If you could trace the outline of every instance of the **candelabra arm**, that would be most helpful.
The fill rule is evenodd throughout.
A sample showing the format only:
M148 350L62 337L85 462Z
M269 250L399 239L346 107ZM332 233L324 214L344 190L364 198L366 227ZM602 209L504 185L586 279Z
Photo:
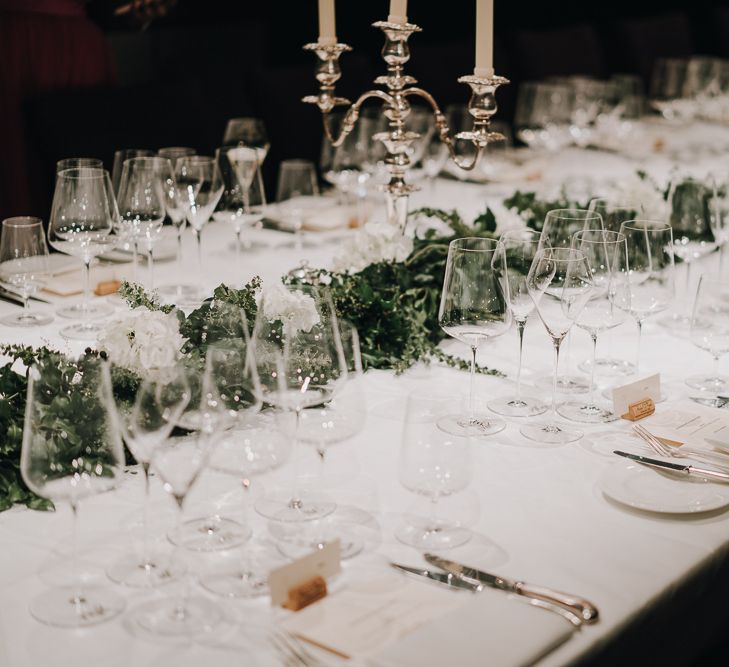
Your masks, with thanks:
M392 105L394 102L392 96L385 92L377 89L373 89L364 93L350 106L345 115L338 135L335 137L331 127L331 118L329 112L324 112L322 116L325 135L332 146L337 147L341 145L354 128L359 116L360 110L365 101L371 98L377 98L383 101L384 105Z

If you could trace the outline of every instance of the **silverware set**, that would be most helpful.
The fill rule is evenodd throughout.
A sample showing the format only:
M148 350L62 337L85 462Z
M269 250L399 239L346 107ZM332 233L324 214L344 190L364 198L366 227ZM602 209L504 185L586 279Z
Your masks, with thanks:
M487 587L494 588L523 598L530 604L556 613L576 627L596 622L599 616L597 608L587 600L551 589L532 585L522 581L513 580L461 564L455 561L445 559L433 554L425 553L424 557L427 562L438 569L434 570L409 566L391 562L390 566L408 575L419 577L456 590L464 590L474 593L480 592Z

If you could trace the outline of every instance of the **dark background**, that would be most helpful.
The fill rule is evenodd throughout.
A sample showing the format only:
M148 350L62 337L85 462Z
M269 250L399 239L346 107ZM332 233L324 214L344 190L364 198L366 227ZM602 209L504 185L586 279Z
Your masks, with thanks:
M303 44L317 39L316 0L254 2L227 0L181 0L171 14L143 31L123 29L111 19L106 2L91 3L91 14L104 27L117 64L118 85L113 88L62 90L25 102L25 129L32 158L38 215L47 215L56 159L84 155L100 157L111 167L114 149L190 145L209 155L220 143L227 118L254 114L264 119L273 146L264 168L268 188L272 194L278 162L284 158L303 157L317 161L321 143L320 114L315 107L299 103L302 95L315 93L314 56L301 50ZM552 75L580 73L603 77L619 72L639 73L647 83L655 58L703 53L729 57L729 1L665 2L631 2L627 0L568 2L498 0L496 4L495 68L513 82L499 91L499 118L509 121L513 116L518 82ZM474 62L475 0L409 0L409 18L424 30L410 39L412 59L407 69L442 105L467 102L469 89L455 79L472 71ZM339 0L337 7L337 34L355 49L342 57L343 76L337 91L351 98L371 85L372 79L384 69L379 56L383 35L369 24L388 15L389 0Z

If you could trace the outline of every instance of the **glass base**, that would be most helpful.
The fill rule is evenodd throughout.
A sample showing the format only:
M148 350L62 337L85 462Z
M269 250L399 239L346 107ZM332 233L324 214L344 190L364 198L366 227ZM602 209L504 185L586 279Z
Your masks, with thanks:
M395 537L401 542L422 551L434 551L451 549L463 545L471 539L472 533L466 528L443 521L435 519L431 521L424 520L421 522L404 524L395 530Z
M719 375L717 376L702 376L691 376L686 379L685 382L689 387L703 391L714 393L726 393L729 389L729 377Z
M73 589L67 588L48 590L31 601L29 608L31 615L37 620L48 625L67 628L87 627L105 622L119 615L125 608L125 600L113 592L102 589L89 589L84 591L80 599L76 598Z
M503 416L516 417L530 417L542 414L548 410L548 405L534 397L522 396L521 398L511 397L501 398L488 402L487 407L492 411Z
M113 308L108 304L103 301L92 301L88 303L84 302L77 303L69 306L63 306L56 309L56 314L60 317L68 319L78 319L82 320L89 319L96 319L108 316L113 313Z
M302 557L314 551L323 549L329 541L337 538L340 542L340 555L343 560L353 558L363 551L365 544L364 539L353 530L349 530L346 526L338 525L335 530L327 529L317 525L310 531L293 535L285 529L283 524L270 526L270 533L276 541L276 545L280 553L287 558L294 560Z
M29 327L42 326L50 323L54 320L51 315L44 313L24 310L19 313L8 315L0 319L0 323L7 326L16 327Z
M484 414L464 415L449 415L439 418L436 423L439 429L451 435L468 437L481 436L488 436L496 434L505 429L506 425L505 421L499 418L494 418Z
M149 559L146 563L135 554L130 554L111 565L106 571L108 577L115 583L136 588L154 588L175 581L185 574L185 568L178 564L168 563L161 564L159 560Z
M521 435L530 440L550 444L565 444L577 441L583 437L583 432L577 429L573 429L566 425L561 425L553 422L546 424L528 424L521 427L520 430Z
M725 408L729 404L729 400L725 398L713 397L709 397L693 396L689 399L699 404L707 407L718 408Z
M265 496L255 502L254 507L257 513L265 518L274 521L290 523L317 520L327 517L335 511L337 506L334 502L319 498L302 498L298 497L286 499L282 497L272 496Z
M250 598L268 594L268 571L257 571L252 567L233 572L213 574L203 577L199 581L200 585L208 591L218 596L230 598Z
M584 423L605 423L614 421L618 418L611 410L599 406L593 403L589 403L573 401L561 404L556 411L562 416L572 421Z
M557 392L564 394L573 394L586 393L590 391L589 379L583 376L573 375L560 375L557 380ZM553 375L538 377L535 383L538 387L551 390L553 385Z
M174 544L193 551L207 552L231 549L244 543L251 537L251 528L231 519L215 515L207 517L196 518L185 522L180 529L173 529L168 534L168 539Z
M603 377L611 377L626 376L635 374L636 368L634 364L628 361L616 358L599 358L596 360L595 373ZM589 375L592 370L592 359L579 363L579 369Z
M222 618L222 613L214 603L200 597L190 597L183 603L179 600L170 599L164 600L155 600L142 605L131 613L139 626L153 634L169 636L182 636L194 634L209 630L215 627Z
M59 332L62 337L71 340L95 341L100 333L106 328L98 324L90 322L83 322L81 323L73 324L62 328Z

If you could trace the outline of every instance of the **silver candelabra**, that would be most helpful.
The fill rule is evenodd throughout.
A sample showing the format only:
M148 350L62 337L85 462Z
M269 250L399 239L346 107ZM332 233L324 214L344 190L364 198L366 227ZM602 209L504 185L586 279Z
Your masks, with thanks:
M498 86L510 83L508 79L494 75L488 76L466 75L457 80L470 86L471 92L468 109L473 119L473 130L452 136L446 117L431 94L416 85L416 79L403 73L404 67L410 58L408 40L413 33L420 32L422 28L410 23L401 24L378 20L372 26L382 30L385 36L382 56L387 66L387 74L376 77L374 83L387 88L367 90L353 103L348 99L336 96L335 87L341 76L339 60L343 53L352 50L349 45L341 43L329 44L311 43L304 46L305 50L313 51L318 59L316 78L319 83L319 94L304 97L303 102L317 105L322 113L325 135L334 147L340 146L355 126L363 103L370 98L380 99L383 104L383 112L389 122L389 131L378 133L373 138L383 142L387 152L385 162L390 178L385 187L388 221L404 231L407 219L409 195L420 188L406 182L406 173L410 166L409 147L420 135L405 130L405 122L411 108L408 97L422 97L433 109L436 128L453 161L463 170L471 170L476 167L488 143L504 139L503 135L490 130L490 122L497 109L495 93ZM334 136L331 125L331 113L334 107L348 105L338 136ZM456 153L455 139L469 141L475 146L475 155L468 159Z

